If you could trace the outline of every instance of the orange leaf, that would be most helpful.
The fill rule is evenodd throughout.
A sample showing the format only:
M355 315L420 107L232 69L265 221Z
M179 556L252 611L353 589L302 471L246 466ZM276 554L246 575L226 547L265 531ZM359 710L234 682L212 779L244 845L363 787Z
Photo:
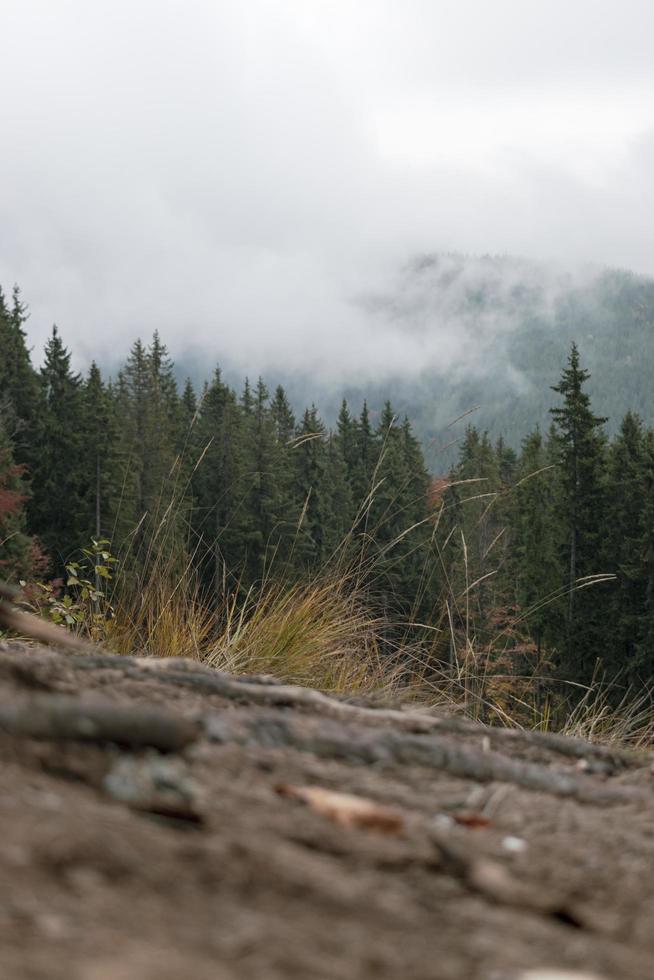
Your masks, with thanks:
M388 834L399 834L404 826L404 817L398 810L355 795L333 791L320 787L306 787L281 784L276 787L276 791L279 795L299 800L315 811L342 826L362 828Z
M474 829L483 828L488 827L491 823L490 819L480 813L474 812L461 812L459 813L453 813L453 819L459 824Z

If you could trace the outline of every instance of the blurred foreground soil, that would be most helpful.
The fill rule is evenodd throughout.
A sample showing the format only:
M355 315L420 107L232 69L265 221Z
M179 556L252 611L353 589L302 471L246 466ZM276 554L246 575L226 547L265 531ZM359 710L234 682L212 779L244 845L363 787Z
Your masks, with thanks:
M489 733L455 721L431 728L379 708L350 709L342 702L296 698L265 678L231 680L192 664L71 654L14 643L0 644L0 977L10 980L360 980L514 980L537 968L582 970L607 980L643 980L654 975L654 784L649 758Z

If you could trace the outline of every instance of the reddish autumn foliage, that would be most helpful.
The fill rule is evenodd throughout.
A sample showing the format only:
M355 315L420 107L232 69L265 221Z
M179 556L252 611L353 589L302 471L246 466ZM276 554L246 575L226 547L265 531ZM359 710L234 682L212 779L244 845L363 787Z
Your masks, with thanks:
M6 465L10 458L8 451L0 452L0 530L6 526L9 518L18 516L27 497L21 490L21 481L25 473L25 467L12 463Z
M27 498L23 481L26 468L13 462L10 449L0 450L0 569L3 576L14 578L45 574L49 566L49 561L43 552L37 539L26 534L24 530L23 508Z
M446 477L437 477L432 480L428 489L428 502L430 509L435 509L440 506L446 491L450 487L451 483L450 479Z

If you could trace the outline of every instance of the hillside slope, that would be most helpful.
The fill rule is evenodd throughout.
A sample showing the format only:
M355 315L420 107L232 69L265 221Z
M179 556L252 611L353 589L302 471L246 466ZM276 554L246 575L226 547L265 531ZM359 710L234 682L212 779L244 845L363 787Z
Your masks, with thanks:
M419 334L424 347L424 363L411 374L391 376L365 390L376 408L389 396L399 414L409 415L429 452L432 466L438 470L439 451L462 432L465 421L449 429L449 424L474 408L467 420L518 448L523 437L536 425L546 428L549 424L548 409L557 401L549 386L557 383L572 341L578 344L584 366L592 373L588 389L597 413L608 417L607 431L615 432L627 410L638 411L650 425L654 420L654 390L650 384L654 365L654 280L615 270L568 272L504 257L475 259L455 256L435 256L418 261L405 271L396 294L378 300L378 313L407 336ZM357 400L364 396L364 388L348 392Z
M96 654L77 655L5 642L0 647L0 868L6 884L0 914L0 973L15 980L246 980L333 980L337 978L519 980L530 967L564 967L589 970L606 980L640 980L654 972L651 810L654 802L649 762L573 740L478 727L458 719L353 705L300 689L283 688L266 678L234 678L189 661L161 661Z
M449 423L475 408L469 420L517 448L522 438L536 425L549 425L548 410L555 398L549 387L557 382L572 340L579 345L583 363L593 374L589 388L597 414L609 417L608 432L616 431L627 410L638 411L650 425L654 420L654 390L650 382L654 368L654 280L625 271L596 269L574 270L502 256L432 255L411 262L384 290L355 300L379 351L374 361L386 367L374 371L344 350L339 377L324 377L319 371L295 372L272 370L267 374L268 383L283 383L298 410L314 401L329 424L333 424L343 395L358 409L366 397L375 419L389 397L399 415L408 415L425 445L432 470L438 473L452 461L455 451L442 448L462 434L465 422L449 429ZM180 379L189 374L199 383L207 374L207 350L196 358L186 350L178 361ZM237 387L242 381L241 369L226 363L226 375ZM267 369L265 365L248 365L249 372ZM398 364L398 343L403 356Z

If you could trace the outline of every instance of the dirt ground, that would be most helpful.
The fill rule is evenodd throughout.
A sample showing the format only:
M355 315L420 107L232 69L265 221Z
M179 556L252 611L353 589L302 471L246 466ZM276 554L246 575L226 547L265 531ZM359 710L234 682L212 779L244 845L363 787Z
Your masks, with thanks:
M398 719L398 712L298 699L267 681L236 681L189 664L166 665L138 659L79 656L4 642L0 647L0 977L10 980L394 980L514 980L537 968L565 968L616 980L654 977L654 784L649 757L624 758L577 745L513 738L451 723L431 731ZM362 803L314 793L316 788L358 796Z

